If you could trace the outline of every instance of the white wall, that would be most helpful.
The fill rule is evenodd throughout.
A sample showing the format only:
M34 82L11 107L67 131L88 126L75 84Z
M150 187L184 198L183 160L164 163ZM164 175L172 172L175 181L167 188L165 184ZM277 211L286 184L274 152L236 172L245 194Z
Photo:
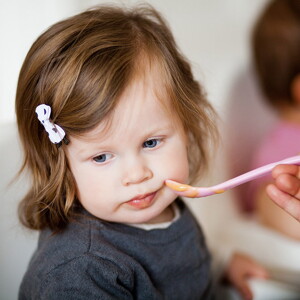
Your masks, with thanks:
M241 68L248 64L249 56L248 35L253 19L267 0L187 0L183 1L163 0L152 0L148 2L157 8L165 15L169 22L180 47L195 66L195 73L204 83L208 91L210 100L221 110L234 77ZM84 0L29 0L25 1L19 0L1 0L0 5L0 34L1 38L0 57L0 123L14 120L14 100L17 78L21 65L30 46L38 35L53 23L90 6L101 3L106 1ZM111 1L119 3L135 3L139 1Z
M18 73L29 47L38 35L54 22L78 12L92 5L98 4L105 1L81 0L0 0L0 7L0 138L3 144L0 144L0 191L2 198L0 217L0 299L16 299L17 291L21 279L36 241L36 235L32 235L20 228L16 216L16 208L18 200L24 188L23 184L7 188L6 185L16 171L20 161L15 129L10 124L14 122L14 98ZM187 0L183 1L165 0L150 0L151 4L162 12L169 22L179 46L192 63L196 76L205 85L209 98L225 123L228 113L228 108L232 103L232 97L248 98L253 96L252 88L243 90L240 94L233 93L237 83L243 84L243 76L248 73L250 63L249 42L249 31L257 14L267 0ZM206 229L212 216L222 219L223 207L227 205L221 196L214 202L210 199L192 203L197 215ZM222 145L216 161L219 164L209 181L216 183L224 177L222 158L224 158ZM5 141L3 136L10 137L10 142ZM134 3L138 1L122 1L122 3ZM209 201L209 206L201 206ZM224 197L231 197L229 193ZM109 1L118 3L121 1Z

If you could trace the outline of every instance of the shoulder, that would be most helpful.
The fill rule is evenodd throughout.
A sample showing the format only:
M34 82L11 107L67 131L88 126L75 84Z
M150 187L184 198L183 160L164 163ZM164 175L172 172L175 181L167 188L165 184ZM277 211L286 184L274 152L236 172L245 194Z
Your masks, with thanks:
M109 290L108 294L115 293L115 298L122 298L126 299L133 284L133 272L131 266L128 264L126 255L121 253L110 243L105 240L96 224L91 224L97 226L94 227L88 222L84 224L71 224L64 232L53 235L48 231L42 231L37 251L33 256L29 267L24 277L20 290L20 294L31 295L31 298L46 299L55 299L55 295L63 295L67 299L72 299L75 290L79 299L94 299L99 298L99 295L103 295L103 299L110 299L105 296L106 291ZM96 230L98 233L96 238L94 233ZM82 298L78 295L82 293Z
M114 233L111 230L107 235L107 227L104 222L94 218L87 218L82 220L72 222L65 230L60 233L54 234L49 230L45 230L41 233L37 250L33 256L31 263L32 264L36 263L43 266L43 270L49 271L70 266L78 263L82 265L88 263L91 267L104 261L111 262L113 266L117 257L119 267L122 259L126 260L120 252L113 241L114 237ZM125 252L123 255L126 256Z
M74 258L66 261L44 272L27 274L22 283L20 290L20 295L24 294L31 299L57 299L58 294L61 298L68 299L130 299L133 286L133 274L124 269L121 264L116 261L112 261L90 253L86 253Z

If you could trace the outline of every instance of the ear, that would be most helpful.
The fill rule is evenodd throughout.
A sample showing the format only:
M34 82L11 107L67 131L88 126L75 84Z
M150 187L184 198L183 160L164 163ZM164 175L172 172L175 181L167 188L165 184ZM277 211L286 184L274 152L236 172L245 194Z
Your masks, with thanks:
M291 90L292 97L294 102L299 105L300 103L300 74L299 74L293 79L292 83Z

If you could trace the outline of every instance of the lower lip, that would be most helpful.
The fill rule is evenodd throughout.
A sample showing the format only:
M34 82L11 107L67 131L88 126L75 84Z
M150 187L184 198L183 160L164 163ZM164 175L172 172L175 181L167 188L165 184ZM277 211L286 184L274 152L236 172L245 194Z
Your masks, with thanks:
M152 203L156 195L156 192L149 194L143 198L139 199L134 199L127 202L127 204L136 208L141 209L149 207Z

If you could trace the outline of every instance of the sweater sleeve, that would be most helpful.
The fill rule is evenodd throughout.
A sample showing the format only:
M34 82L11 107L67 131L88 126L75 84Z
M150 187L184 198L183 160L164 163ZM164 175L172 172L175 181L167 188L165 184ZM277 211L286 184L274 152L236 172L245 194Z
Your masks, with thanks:
M60 299L70 299L74 300L87 299L91 300L96 299L133 299L132 289L133 285L133 277L128 271L111 261L90 255L74 258L74 259L56 267L47 274L40 287L39 291L39 295L36 295L35 299L49 300Z

